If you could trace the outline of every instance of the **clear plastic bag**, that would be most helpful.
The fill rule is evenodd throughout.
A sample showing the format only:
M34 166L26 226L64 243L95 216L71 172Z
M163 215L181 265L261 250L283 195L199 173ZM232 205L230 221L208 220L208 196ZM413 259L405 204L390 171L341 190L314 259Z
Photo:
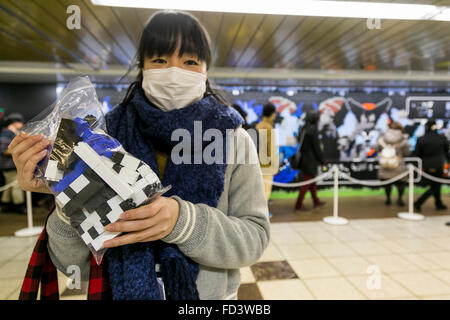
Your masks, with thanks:
M106 250L103 246L104 241L115 238L120 233L104 231L104 226L118 220L123 212L149 203L168 190L171 186L163 188L159 178L148 165L126 152L119 142L105 133L105 125L104 116L94 88L88 77L78 77L70 82L56 102L24 126L22 130L33 135L40 134L51 141L46 157L37 166L35 176L43 181L56 198L56 204L92 252L99 265Z

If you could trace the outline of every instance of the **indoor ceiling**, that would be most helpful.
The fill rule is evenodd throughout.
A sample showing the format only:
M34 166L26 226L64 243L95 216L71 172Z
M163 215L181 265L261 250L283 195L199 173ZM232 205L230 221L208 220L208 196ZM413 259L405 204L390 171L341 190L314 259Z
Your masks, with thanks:
M275 68L279 69L338 70L442 71L447 73L450 68L450 22L394 20L381 20L381 29L368 29L365 19L333 18L202 12L192 12L205 26L210 33L214 50L212 68L262 69ZM139 35L147 20L155 10L96 6L88 0L0 0L0 62L11 61L58 63L68 69L73 69L80 65L91 70L101 70L120 67L126 70L133 62ZM66 27L67 7L74 4L81 8L81 30L70 30ZM449 1L384 1L388 2L421 3L440 5L450 5Z

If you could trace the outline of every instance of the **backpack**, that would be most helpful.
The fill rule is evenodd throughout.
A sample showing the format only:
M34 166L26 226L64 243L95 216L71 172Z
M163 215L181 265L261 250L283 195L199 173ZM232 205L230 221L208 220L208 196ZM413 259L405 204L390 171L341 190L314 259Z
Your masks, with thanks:
M400 166L400 158L397 154L396 148L396 144L392 145L393 144L386 144L382 138L381 138L379 142L383 149L382 150L379 155L379 163L382 168L387 169L394 169Z

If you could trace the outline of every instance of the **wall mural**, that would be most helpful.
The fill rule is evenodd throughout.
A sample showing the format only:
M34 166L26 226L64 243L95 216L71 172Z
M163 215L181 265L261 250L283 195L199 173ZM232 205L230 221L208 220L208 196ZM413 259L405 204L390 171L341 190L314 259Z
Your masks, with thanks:
M281 182L293 182L299 171L290 169L287 159L292 156L298 146L295 138L300 128L303 124L303 114L311 109L319 110L321 114L319 125L319 132L326 160L330 163L339 163L371 161L377 160L376 144L379 137L387 128L390 121L399 121L404 127L406 132L409 136L409 143L413 151L418 137L424 134L424 125L428 118L436 118L441 133L445 134L450 142L450 97L446 95L443 99L447 101L442 112L442 103L436 104L437 112L422 112L421 118L413 117L408 113L409 109L405 106L408 96L404 95L375 92L369 94L362 92L350 92L344 95L332 95L328 93L305 93L302 100L303 92L292 97L266 92L260 92L258 98L254 99L255 93L244 93L233 99L248 113L248 122L254 124L260 121L263 106L268 100L276 106L277 115L275 121L275 126L278 130L278 141L280 157L280 172L274 177L274 181ZM377 166L373 166L373 173L367 173L367 177L376 177ZM440 118L433 115L439 114ZM266 97L264 102L262 96Z

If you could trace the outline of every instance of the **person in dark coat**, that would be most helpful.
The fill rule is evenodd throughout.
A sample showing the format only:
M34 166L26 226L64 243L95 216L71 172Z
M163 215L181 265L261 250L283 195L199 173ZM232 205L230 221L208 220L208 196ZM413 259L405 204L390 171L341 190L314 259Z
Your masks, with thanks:
M318 127L318 122L320 118L320 114L317 110L307 111L305 119L305 124L297 137L299 143L303 134L304 135L303 142L300 147L301 156L300 165L301 181L304 181L312 179L317 175L319 165L325 164L323 152L320 146ZM303 200L308 190L311 192L312 197L315 208L325 205L325 202L321 202L317 196L317 186L315 182L307 185L300 187L295 209L305 211L303 204Z
M426 125L426 134L418 139L415 150L415 155L421 158L424 172L438 178L443 178L443 172L445 161L450 162L449 148L449 144L446 138L438 133L436 124L434 120L429 120ZM429 189L414 203L414 207L417 212L421 212L421 207L426 200L432 195L434 196L436 210L445 210L448 208L443 203L441 199L441 184L437 182L424 178L429 187Z

